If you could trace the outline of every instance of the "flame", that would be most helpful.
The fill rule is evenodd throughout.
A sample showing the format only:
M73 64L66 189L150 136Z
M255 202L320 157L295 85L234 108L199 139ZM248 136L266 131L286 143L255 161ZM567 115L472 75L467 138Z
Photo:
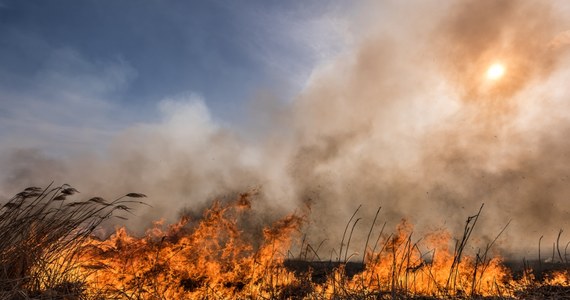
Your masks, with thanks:
M497 257L488 260L478 257L467 257L461 260L454 267L454 262L458 255L449 249L452 241L450 234L445 231L435 232L423 238L429 251L422 251L419 244L412 239L413 226L404 220L398 227L396 235L389 236L384 239L381 251L367 254L366 270L352 279L352 287L356 290L368 289L394 291L408 295L442 297L469 295L480 295L485 296L496 295L496 284L504 287L503 283L510 279L510 272L501 265L501 259Z
M564 271L556 271L551 274L546 278L545 282L547 285L556 286L570 286L570 271L566 270Z
M527 269L521 278L515 280L500 258L483 251L470 256L459 252L456 243L446 230L437 230L417 240L413 236L413 225L406 220L402 220L394 234L379 236L378 241L365 250L365 269L351 277L342 263L332 270L321 283L312 280L312 273L300 274L287 269L284 264L288 252L298 237L306 216L288 215L260 231L258 241L244 229L243 221L251 211L250 194L241 194L236 201L228 203L216 202L197 220L184 217L178 222L167 227L160 220L140 238L130 235L125 228L120 228L106 240L90 238L78 249L72 250L77 257L74 270L76 278L83 278L85 283L84 291L88 296L118 299L258 299L293 298L297 299L380 298L384 295L420 296L442 298L491 296L524 298L528 291L538 290L544 286L570 286L570 271L551 273L542 283L535 280L532 270ZM54 262L53 270L57 270L57 264L70 257L69 253L62 253L60 262Z
M124 228L118 229L114 235L103 241L92 239L84 247L85 251L80 261L84 273L88 280L90 292L95 295L105 291L108 298L120 297L150 299L158 298L177 299L200 297L229 298L237 294L245 294L254 298L271 297L271 293L280 286L290 284L298 280L283 265L286 251L303 221L301 217L294 215L285 217L263 231L263 240L260 247L254 251L252 244L239 227L239 218L249 209L249 205L243 205L244 198L240 197L239 201L230 204L214 203L212 207L205 212L201 220L194 222L188 218L183 218L177 223L162 230L160 221L141 238L132 237Z

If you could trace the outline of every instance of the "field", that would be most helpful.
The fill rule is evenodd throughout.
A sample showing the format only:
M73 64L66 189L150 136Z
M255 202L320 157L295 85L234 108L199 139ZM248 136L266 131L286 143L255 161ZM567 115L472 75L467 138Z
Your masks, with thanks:
M102 223L115 217L120 217L144 203L142 194L130 193L113 201L108 201L97 197L82 201L69 201L77 191L68 185L45 189L30 187L4 203L0 211L0 260L2 267L0 278L0 299L7 299L526 299L562 299L570 297L570 275L566 251L558 241L548 261L506 261L489 253L494 241L475 254L464 251L477 224L481 211L467 219L463 236L455 240L446 232L436 232L418 239L413 238L413 226L404 220L392 234L384 226L379 230L371 228L366 242L364 259L356 262L348 250L357 219L349 219L340 245L329 258L315 245L305 243L301 233L306 216L302 212L286 216L257 232L248 232L243 226L251 207L251 193L240 194L234 201L216 201L197 219L182 217L178 223L169 225L158 223L143 236L131 236L124 227L102 239L96 235Z

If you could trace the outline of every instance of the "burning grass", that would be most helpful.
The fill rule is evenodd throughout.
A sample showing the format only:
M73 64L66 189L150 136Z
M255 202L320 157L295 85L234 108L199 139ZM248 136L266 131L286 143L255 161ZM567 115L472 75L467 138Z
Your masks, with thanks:
M570 290L570 273L565 269L538 280L528 267L516 280L499 257L488 257L491 245L471 257L464 250L481 212L468 218L462 238L455 242L445 231L435 232L414 242L412 225L403 220L394 234L385 234L383 228L374 241L370 240L372 228L365 246L366 255L355 272L347 250L357 221L347 224L337 262L306 262L304 271L287 261L289 250L298 239L306 216L293 214L280 219L253 236L245 234L243 219L251 209L251 194L242 194L233 202L215 202L197 219L182 217L178 223L166 226L158 222L141 237L132 236L122 227L107 239L97 239L93 234L103 221L122 211L128 212L131 206L143 203L133 199L144 195L132 193L110 202L100 198L92 198L86 201L69 202L66 198L78 192L65 185L49 189L28 188L7 202L0 210L0 256L2 267L0 282L0 298L6 299L377 299L417 298L422 299L457 298L503 298L511 299L557 297L568 297ZM313 252L318 258L318 249L301 243L301 248Z

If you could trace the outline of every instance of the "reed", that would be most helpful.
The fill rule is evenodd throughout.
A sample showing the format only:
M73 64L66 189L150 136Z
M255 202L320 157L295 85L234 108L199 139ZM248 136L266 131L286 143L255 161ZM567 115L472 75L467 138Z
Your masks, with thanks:
M79 192L68 184L55 187L51 185L44 189L37 187L28 187L0 206L0 299L57 298L70 297L81 300L85 286L84 278L77 275L77 259L80 253L82 243L91 236L101 223L110 218L117 212L130 212L131 206L143 202L132 199L146 197L142 194L131 193L109 202L97 196L84 201L68 201Z

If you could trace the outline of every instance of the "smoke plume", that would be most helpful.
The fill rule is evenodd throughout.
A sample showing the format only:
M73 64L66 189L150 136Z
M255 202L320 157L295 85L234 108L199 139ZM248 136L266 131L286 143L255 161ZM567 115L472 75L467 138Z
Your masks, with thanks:
M251 117L264 128L248 137L213 120L202 100L193 95L163 101L160 107L164 120L156 124L142 124L123 132L104 156L88 155L66 160L44 158L38 150L15 151L2 157L3 173L1 190L7 195L29 185L45 185L48 181L69 182L84 194L109 197L135 191L147 194L152 208L141 208L131 227L144 226L151 220L162 218L173 221L182 209L198 211L212 199L255 188L259 189L258 209L260 220L274 214L289 212L309 204L311 211L307 234L314 244L328 238L329 246L335 247L351 214L362 203L360 231L355 243L361 243L378 207L382 206L380 218L392 225L404 217L416 225L417 232L444 227L459 235L466 218L485 203L479 231L484 240L492 239L508 221L513 219L501 246L509 251L533 250L541 234L553 240L558 229L569 227L570 154L570 92L565 88L570 69L567 16L545 1L469 0L443 6L436 1L419 4L391 3L393 16L368 20L354 48L315 70L305 88L291 103L282 106L260 105L254 107ZM485 76L487 68L496 61L505 65L506 72L503 78L491 83ZM357 245L353 251L362 251L362 245Z

